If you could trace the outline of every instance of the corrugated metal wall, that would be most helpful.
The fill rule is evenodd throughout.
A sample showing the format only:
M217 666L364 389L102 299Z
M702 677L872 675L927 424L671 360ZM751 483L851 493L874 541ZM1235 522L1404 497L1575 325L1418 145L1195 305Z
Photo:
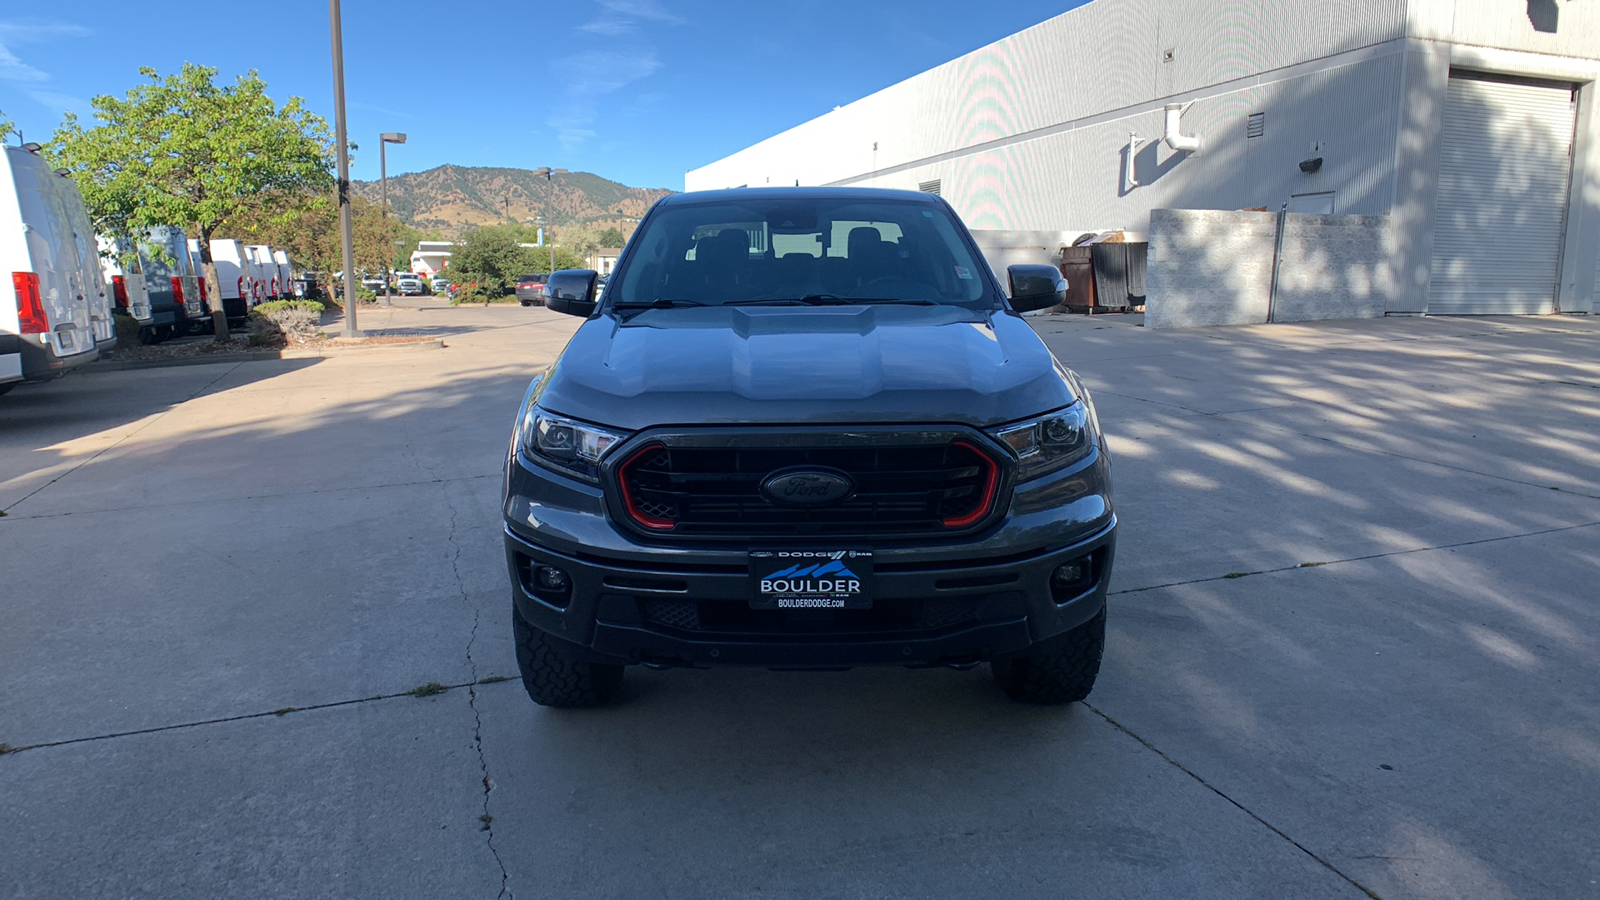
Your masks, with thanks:
M1154 101L1400 38L1405 28L1404 0L1299 0L1219 4L1205 0L1098 0L898 84L687 175L688 189L754 185L854 183L914 188L919 181L944 178L946 194L975 228L1145 227L1150 209L1166 205L1233 207L1280 202L1301 187L1294 164L1319 140L1334 146L1320 182L1332 181L1336 158L1355 180L1334 188L1349 192L1339 211L1371 212L1392 172L1393 116L1372 116L1375 109L1393 109L1399 89L1398 59L1374 60L1264 85L1241 84L1222 97L1202 98L1185 117L1186 131L1199 131L1211 141L1203 154L1177 161L1167 149L1146 145L1135 165L1147 187L1121 196L1123 147L1132 128L1153 142L1163 126ZM1267 136L1244 145L1244 117L1271 104ZM1265 178L1254 177L1248 166L1273 166Z
M1294 194L1333 191L1338 213L1375 214L1386 212L1391 199L1397 120L1401 73L1400 56L1392 55L1344 67L1267 84L1197 102L1183 118L1184 132L1202 134L1207 142L1199 154L1176 153L1159 142L1164 114L1152 111L853 183L914 189L919 182L941 178L943 194L975 228L1146 228L1150 210L1160 208L1234 209L1278 205ZM1134 153L1134 173L1141 186L1126 192L1123 187L1125 159L1130 130L1149 140ZM1262 137L1247 138L1246 123L1251 113L1264 113ZM1321 157L1323 167L1313 175L1300 171L1300 161Z
M1600 5L1586 0L1408 0L1408 36L1471 45L1576 57L1592 58L1599 52L1597 37L1600 33Z

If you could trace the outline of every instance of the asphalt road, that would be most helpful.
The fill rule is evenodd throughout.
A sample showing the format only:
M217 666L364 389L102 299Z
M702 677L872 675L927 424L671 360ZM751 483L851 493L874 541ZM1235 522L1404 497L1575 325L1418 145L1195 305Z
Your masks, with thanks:
M1088 378L1115 453L1121 532L1105 670L1089 702L1058 710L1010 705L982 671L630 671L627 703L607 711L551 712L528 702L515 675L497 503L498 472L516 406L531 372L556 354L578 322L531 308L375 312L362 322L444 334L445 351L77 375L0 398L0 743L0 810L0 898L1031 897L1600 898L1600 322L1584 319L1409 319L1152 333L1125 317L1035 319L1056 354Z

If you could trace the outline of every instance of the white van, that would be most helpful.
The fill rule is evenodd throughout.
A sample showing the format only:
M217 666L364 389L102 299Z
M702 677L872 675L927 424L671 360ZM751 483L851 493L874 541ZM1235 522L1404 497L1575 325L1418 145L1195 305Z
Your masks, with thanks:
M61 180L33 150L8 146L0 148L0 272L9 273L14 300L0 303L0 393L20 381L47 381L98 357L94 332L94 306L99 296L85 288L69 215L55 182Z
M291 262L285 250L277 249L272 252L277 268L280 299L293 299L294 295L293 285L294 285Z
M97 239L105 281L111 293L115 307L137 320L142 328L155 325L155 314L152 309L137 248L132 240L126 237L108 237L101 235ZM172 316L168 311L165 324L171 324Z
M172 304L177 314L171 333L181 334L202 332L208 324L201 292L189 255L187 238L183 229L175 226L151 226L140 240L147 289L156 308L161 308L156 295L170 290Z
M213 239L210 244L212 259L217 268L221 294L221 302L231 323L242 324L247 318L249 309L255 305L252 299L253 272L248 251L240 241L228 239Z
M90 304L91 323L98 351L105 351L115 346L117 340L113 315L113 300L104 280L96 238L83 198L73 179L60 170L52 184L66 214L72 254L76 259L79 272L78 279Z
M279 299L277 268L270 245L249 245L249 250L257 270L260 283L260 298L257 302L270 302Z

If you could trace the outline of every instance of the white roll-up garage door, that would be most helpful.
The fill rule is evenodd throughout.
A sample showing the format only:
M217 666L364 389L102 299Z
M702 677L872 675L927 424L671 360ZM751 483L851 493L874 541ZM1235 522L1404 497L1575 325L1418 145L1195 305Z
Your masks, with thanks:
M1536 314L1554 312L1570 178L1574 119L1572 86L1501 80L1453 71L1449 81L1441 141L1441 159L1428 313L1433 314Z

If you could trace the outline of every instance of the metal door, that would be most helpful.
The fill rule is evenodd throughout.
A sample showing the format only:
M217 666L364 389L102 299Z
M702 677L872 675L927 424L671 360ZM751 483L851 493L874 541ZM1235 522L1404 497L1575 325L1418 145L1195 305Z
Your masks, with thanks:
M1554 312L1568 197L1575 116L1572 86L1452 72L1444 114L1429 304L1429 314L1538 314Z

